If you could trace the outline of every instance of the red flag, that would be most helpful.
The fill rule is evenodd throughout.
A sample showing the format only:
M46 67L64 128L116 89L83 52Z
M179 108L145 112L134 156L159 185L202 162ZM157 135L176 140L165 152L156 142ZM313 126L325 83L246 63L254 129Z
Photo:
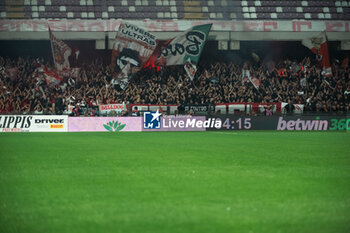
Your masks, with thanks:
M327 37L325 32L322 32L322 33L315 37L302 40L302 44L310 49L314 53L316 54L316 57L320 62L322 66L323 70L323 75L328 76L332 76L332 72L330 62L328 48L328 42Z
M164 41L156 40L156 47L153 52L152 54L144 66L145 67L166 66L166 61L164 60L160 60L159 58L163 49L165 49L170 43L173 39L168 39L170 40Z

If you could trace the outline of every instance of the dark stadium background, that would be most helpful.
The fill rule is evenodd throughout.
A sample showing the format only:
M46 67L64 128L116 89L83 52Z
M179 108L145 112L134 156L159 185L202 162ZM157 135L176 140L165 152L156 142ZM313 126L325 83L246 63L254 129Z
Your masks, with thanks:
M217 61L228 62L232 61L240 63L245 60L251 60L254 62L251 55L252 52L256 52L260 56L261 60L270 59L278 61L287 58L292 59L301 60L305 57L309 57L313 58L315 56L309 49L302 45L300 41L240 41L240 50L236 51L235 50L231 51L218 50L218 41L207 41L201 58L201 62L213 62ZM52 60L50 40L2 40L0 44L0 56L15 58L19 56L43 57L46 60ZM81 40L64 40L70 47L79 49L81 53L80 61L91 61L91 58L103 58L106 64L110 63L111 50L95 50L95 40ZM337 59L341 60L350 54L348 51L340 49L340 41L329 41L329 48L331 59Z

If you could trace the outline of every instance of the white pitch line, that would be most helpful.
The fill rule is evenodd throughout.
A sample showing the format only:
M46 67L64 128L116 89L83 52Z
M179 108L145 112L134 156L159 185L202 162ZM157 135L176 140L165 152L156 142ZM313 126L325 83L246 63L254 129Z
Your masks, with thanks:
M211 132L213 133L220 134L224 134L235 135L239 133L236 132Z

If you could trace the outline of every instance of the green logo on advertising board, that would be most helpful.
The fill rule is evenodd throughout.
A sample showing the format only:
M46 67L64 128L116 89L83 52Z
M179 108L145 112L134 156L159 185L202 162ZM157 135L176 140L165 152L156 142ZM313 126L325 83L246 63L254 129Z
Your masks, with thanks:
M103 125L105 129L106 129L111 132L117 132L122 130L126 125L127 124L121 124L120 122L116 121L117 122L112 121L108 122L109 123Z

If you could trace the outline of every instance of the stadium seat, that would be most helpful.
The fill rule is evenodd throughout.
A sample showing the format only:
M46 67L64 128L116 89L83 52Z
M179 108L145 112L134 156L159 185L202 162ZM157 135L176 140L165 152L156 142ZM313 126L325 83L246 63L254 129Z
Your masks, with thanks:
M320 1L314 0L292 1L266 0L222 0L218 1L210 0L183 0L179 1L171 0L120 0L122 1L109 0L11 0L0 1L0 12L2 18L43 18L47 17L54 18L67 18L71 19L84 17L92 19L97 18L110 19L114 17L111 13L116 12L127 19L141 19L143 16L148 18L171 19L205 19L220 20L243 19L248 20L271 19L276 19L280 18L285 20L300 19L331 20L340 20L349 18L348 13L350 6L349 1ZM140 14L120 14L128 12ZM59 7L58 9L51 7ZM69 14L67 12L74 12ZM64 17L61 13L64 13Z

